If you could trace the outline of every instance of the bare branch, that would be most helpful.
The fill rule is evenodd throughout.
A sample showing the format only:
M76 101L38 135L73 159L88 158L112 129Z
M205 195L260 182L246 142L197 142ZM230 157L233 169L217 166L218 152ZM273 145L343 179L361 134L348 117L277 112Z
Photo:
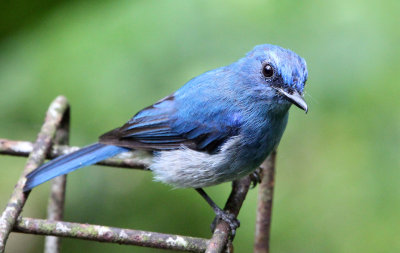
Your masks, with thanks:
M98 163L98 165L103 165L113 167L129 168L140 169L146 169L150 164L151 158L146 155L143 151L134 151L122 153L113 157ZM30 152L32 152L34 144L32 142L22 141L17 141L5 139L0 139L0 154L4 154L16 156L29 156ZM52 159L62 155L70 153L79 149L80 148L75 146L59 145L53 145L50 151L46 157L48 159Z
M249 176L248 176L241 179L237 180L232 183L232 190L230 195L225 206L224 210L232 214L236 217L238 216L241 207L244 201L250 186L251 180ZM218 253L223 251L226 245L230 246L229 245L230 227L224 220L220 220L217 224L214 232L206 251L206 253Z
M29 194L24 194L22 190L26 182L25 175L42 164L50 148L52 140L61 121L63 112L65 111L68 106L67 101L65 97L59 96L53 101L48 110L46 116L45 121L30 154L23 172L15 187L11 197L5 209L0 218L0 253L4 252L7 239L16 221L16 220L22 209Z
M51 191L47 211L47 216L48 220L53 221L62 220L64 211L65 196L65 192L67 175L62 175L55 178L52 181ZM68 144L69 140L70 111L69 106L63 113L61 122L59 128L57 129L53 144ZM45 240L44 253L59 253L61 249L61 238L53 236L46 236Z
M174 250L194 252L204 252L208 244L209 240L200 238L176 235L165 234L153 232L118 228L105 226L57 221L51 221L39 219L27 218L19 218L14 228L15 232L43 235L50 235L80 239L103 242L115 243L122 244Z
M272 204L273 199L274 179L275 169L276 151L273 151L269 157L265 160L261 166L262 170L260 175L262 180L259 186L258 201L255 236L254 253L269 253L270 229L271 224Z

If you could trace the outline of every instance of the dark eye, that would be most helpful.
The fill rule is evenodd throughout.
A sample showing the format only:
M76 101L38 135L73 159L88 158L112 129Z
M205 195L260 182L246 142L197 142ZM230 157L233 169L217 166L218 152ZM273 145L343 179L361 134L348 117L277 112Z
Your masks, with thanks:
M262 68L262 72L264 76L264 77L269 78L271 78L274 74L274 69L271 64L267 63L265 64L264 64Z

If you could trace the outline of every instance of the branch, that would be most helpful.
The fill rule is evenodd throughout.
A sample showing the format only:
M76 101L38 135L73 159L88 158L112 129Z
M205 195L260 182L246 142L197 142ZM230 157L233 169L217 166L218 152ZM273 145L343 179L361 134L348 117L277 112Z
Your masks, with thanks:
M224 210L229 213L233 214L236 218L238 215L241 207L244 201L250 186L251 180L249 176L237 180L232 183L232 190L230 195L226 203ZM229 224L222 220L219 220L214 231L213 235L207 248L206 253L218 253L223 251L226 245L228 245L230 233L230 228Z
M258 201L255 236L254 253L269 253L270 230L271 222L272 206L274 183L275 165L276 155L276 151L273 151L267 159L263 163L261 166L261 182L259 186Z
M0 218L0 253L3 253L5 249L5 245L9 235L26 201L28 194L24 194L22 190L26 182L25 176L30 172L42 164L51 146L52 140L61 121L63 113L69 105L65 97L59 96L53 101L48 110L46 116L45 121L30 154L23 172L15 187L11 197L5 209Z
M101 162L97 163L97 165L102 165L112 167L132 168L139 169L146 169L150 164L151 158L146 156L146 154L142 151L134 150L136 151L127 152L119 154L112 158L107 159ZM5 154L9 155L26 157L32 152L34 144L32 142L24 141L17 141L5 139L0 139L0 154ZM52 159L65 154L72 153L80 148L75 146L59 145L53 145L50 150L46 156L47 159Z
M42 235L50 235L95 241L131 245L174 250L194 252L204 252L208 244L209 240L205 239L185 236L164 234L160 233L136 230L126 229L104 226L57 221L51 221L39 219L27 218L19 218L17 223L15 224L14 231L17 232Z
M55 178L52 181L50 196L47 209L47 216L48 220L53 221L62 220L64 212L65 197L66 183L67 175L62 175ZM56 144L68 144L69 140L70 114L70 108L68 107L64 112L59 128L56 131L55 137L53 143ZM59 253L61 249L61 238L53 236L46 236L45 240L44 253Z

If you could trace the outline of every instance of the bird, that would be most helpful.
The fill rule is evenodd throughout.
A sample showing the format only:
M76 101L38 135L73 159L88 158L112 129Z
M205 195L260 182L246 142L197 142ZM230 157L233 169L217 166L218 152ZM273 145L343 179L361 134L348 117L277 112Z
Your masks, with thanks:
M100 136L98 142L87 146L72 153L61 156L42 165L28 174L23 191L27 192L39 185L55 177L69 173L77 169L94 164L123 152L134 150L144 150L153 155L149 169L154 173L154 180L168 184L176 188L195 188L211 206L218 217L228 222L234 235L239 222L219 208L208 196L202 188L235 180L253 173L273 150L278 146L288 121L289 108L294 105L307 112L309 108L303 97L308 74L306 61L291 50L275 45L263 44L256 46L242 58L228 65L204 73L190 80L175 92L138 112L125 124Z

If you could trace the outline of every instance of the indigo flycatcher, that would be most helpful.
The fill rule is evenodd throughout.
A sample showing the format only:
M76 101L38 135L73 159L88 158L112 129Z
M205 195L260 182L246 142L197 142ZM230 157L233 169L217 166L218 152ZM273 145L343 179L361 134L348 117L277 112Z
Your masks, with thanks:
M55 177L98 162L120 153L134 149L151 151L153 155L152 164L148 167L154 174L155 180L169 184L177 188L195 188L205 197L205 192L200 188L234 180L252 173L278 145L287 124L289 107L293 104L307 112L308 108L302 97L307 77L306 61L293 52L278 46L265 44L257 46L244 57L229 65L209 71L192 79L177 91L135 114L126 124L102 135L98 142L66 155L61 156L41 166L27 175L27 181L23 191L29 191L34 187ZM213 207L219 217L230 222L233 231L238 224L224 214L221 209Z

